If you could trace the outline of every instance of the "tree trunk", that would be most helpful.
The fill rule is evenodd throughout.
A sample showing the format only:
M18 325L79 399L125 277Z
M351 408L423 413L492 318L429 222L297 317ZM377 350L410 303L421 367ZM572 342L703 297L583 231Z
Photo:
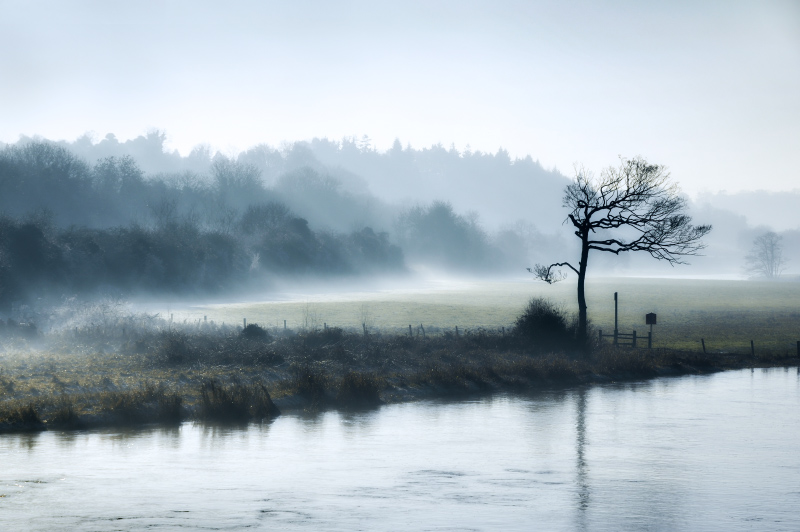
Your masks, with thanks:
M588 353L588 324L587 307L585 295L585 280L587 268L587 262L589 250L588 243L588 231L582 235L582 245L578 276L578 295L579 319L577 335L577 339L579 344L584 351L584 353Z

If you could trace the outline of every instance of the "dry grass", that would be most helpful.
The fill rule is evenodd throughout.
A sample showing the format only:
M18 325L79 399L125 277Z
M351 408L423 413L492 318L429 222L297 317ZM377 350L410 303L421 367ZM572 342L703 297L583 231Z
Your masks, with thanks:
M202 332L141 330L116 339L98 333L84 336L71 345L59 336L56 348L23 346L0 354L0 431L85 428L105 425L172 424L188 419L210 422L245 422L275 417L281 407L314 409L372 407L387 402L429 397L546 386L562 386L595 381L648 378L660 374L714 371L718 369L764 365L798 364L792 350L760 350L754 358L747 351L737 355L663 349L630 349L599 345L588 359L571 352L546 352L519 336L478 329L456 335L417 336L349 333L332 327L326 330L247 338L232 329Z

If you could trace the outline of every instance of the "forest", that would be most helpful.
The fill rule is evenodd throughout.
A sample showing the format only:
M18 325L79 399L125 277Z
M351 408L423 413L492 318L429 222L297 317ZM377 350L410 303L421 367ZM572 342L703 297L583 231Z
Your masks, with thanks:
M0 312L8 315L13 308L37 300L76 295L209 294L267 285L275 278L338 277L407 273L409 263L459 272L501 272L519 268L528 261L528 251L547 240L530 224L512 225L490 234L483 228L476 212L458 213L449 202L438 200L405 206L384 202L360 187L359 178L335 166L323 165L301 143L282 153L262 151L258 162L252 150L235 158L205 153L205 164L191 165L200 155L178 158L162 150L163 136L141 137L144 147L135 144L102 155L103 141L81 156L80 141L70 146L32 138L0 149Z

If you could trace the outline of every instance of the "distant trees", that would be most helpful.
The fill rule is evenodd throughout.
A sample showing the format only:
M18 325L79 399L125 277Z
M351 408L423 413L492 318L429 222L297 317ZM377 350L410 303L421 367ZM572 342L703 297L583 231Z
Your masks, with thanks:
M427 206L416 206L405 211L399 216L396 226L398 238L402 245L412 256L423 257L439 266L461 269L479 269L486 266L491 257L490 248L487 235L477 223L477 216L463 216L454 212L452 205L446 202L436 201Z
M640 157L630 159L622 159L619 166L605 169L598 180L582 168L577 171L574 181L566 187L562 205L570 210L567 217L581 243L580 259L576 267L568 262L554 263L546 266L539 264L529 269L536 277L550 283L563 279L564 275L554 268L566 266L578 275L577 297L579 310L578 340L586 345L588 324L585 288L589 251L594 250L617 254L630 251L645 251L658 260L665 260L674 265L683 263L682 257L697 254L704 246L700 239L712 230L710 225L692 226L690 217L685 214L687 203L679 194L678 186L669 182L670 175L663 166L650 164Z
M754 277L763 277L769 279L774 279L778 278L785 268L786 261L783 257L783 251L781 243L782 237L773 232L768 232L754 239L750 252L745 256L746 266L746 271Z

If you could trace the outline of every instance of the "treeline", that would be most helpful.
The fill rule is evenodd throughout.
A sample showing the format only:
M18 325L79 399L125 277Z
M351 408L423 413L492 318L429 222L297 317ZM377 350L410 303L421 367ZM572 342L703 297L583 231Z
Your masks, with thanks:
M345 232L314 230L260 182L258 170L222 158L215 162L211 176L167 175L146 178L132 157L108 157L91 166L64 148L48 143L30 143L6 148L0 153L0 262L0 310L8 313L13 303L53 294L97 291L175 293L217 291L273 274L298 275L340 275L399 271L405 268L402 250L390 241L387 233L364 226Z
M44 141L27 141L0 149L0 310L7 312L12 304L44 295L93 291L177 293L220 291L248 281L267 279L276 275L359 275L405 271L407 261L455 271L517 271L528 263L529 253L544 238L529 224L521 223L491 234L483 229L476 213L458 214L451 204L439 201L402 208L375 198L366 189L358 190L358 177L315 162L284 172L269 185L261 168L242 157L215 156L204 173L190 171L145 173L131 155L102 157L91 164L62 145Z

